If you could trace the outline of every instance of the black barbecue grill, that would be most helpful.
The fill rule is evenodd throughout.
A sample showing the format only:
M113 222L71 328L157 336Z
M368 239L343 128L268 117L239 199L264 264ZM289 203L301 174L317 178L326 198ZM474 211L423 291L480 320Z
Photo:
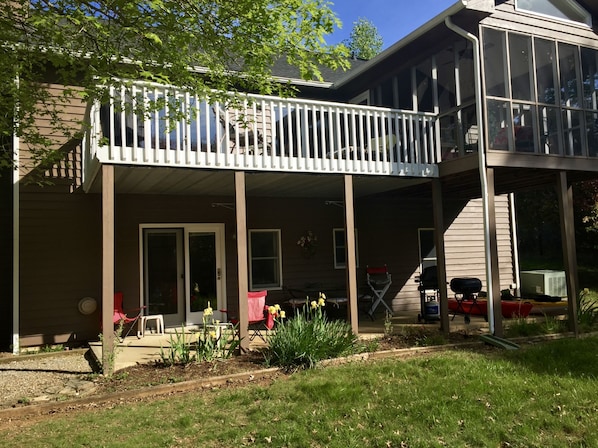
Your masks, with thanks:
M450 288L455 294L455 299L457 303L457 306L453 314L453 320L458 312L465 314L465 322L469 323L470 319L470 315L473 309L477 308L480 314L485 314L477 301L478 294L481 290L482 286L481 280L477 278L468 278L453 278L450 282ZM464 300L472 302L467 312L463 305Z
M438 283L437 266L427 266L417 280L415 281L419 283L418 289L420 293L420 300L421 312L418 316L418 321L423 320L427 322L432 321L439 320L440 316L439 301L439 292Z

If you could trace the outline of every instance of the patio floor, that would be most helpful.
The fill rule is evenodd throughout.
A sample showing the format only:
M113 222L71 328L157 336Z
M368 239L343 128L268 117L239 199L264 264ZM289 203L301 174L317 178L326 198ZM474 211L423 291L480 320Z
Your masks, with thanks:
M145 335L141 338L134 336L128 336L123 342L118 344L114 369L116 371L135 365L145 363L151 363L161 359L160 354L162 347L168 347L171 336L174 332L174 328L167 328L163 335L146 330ZM361 318L359 322L359 338L366 339L381 337L384 333L384 318L380 313L375 321L368 318ZM424 325L431 328L439 327L439 322L423 323L418 322L417 312L401 312L398 316L390 318L394 331L403 326ZM457 331L461 329L488 331L488 324L483 317L472 316L470 323L466 325L462 316L457 315L450 323L450 331ZM99 365L101 365L102 355L102 349L101 342L89 342L90 348ZM250 345L250 350L259 348L264 346L264 342L257 337ZM192 326L189 331L197 331Z
M165 334L161 335L146 331L144 337L129 336L118 346L115 363L115 371L131 366L143 363L150 363L161 359L160 355L161 349L169 346L170 338L174 332L175 328L167 328ZM489 333L489 326L483 316L471 316L469 323L465 323L464 315L457 315L453 318L450 314L449 328L452 333L462 330L481 333ZM359 327L359 339L367 339L380 337L384 335L384 315L378 312L375 321L360 314ZM418 321L418 311L401 311L391 318L391 323L395 332L400 331L400 327L425 325L430 328L439 328L440 324L437 320L426 324ZM559 316L567 313L567 300L556 303L548 303L532 302L534 306L529 317ZM101 366L102 352L101 342L89 342L91 352ZM250 345L250 350L262 347L266 344L257 337ZM190 327L188 331L197 331L197 328ZM503 321L508 325L509 318Z

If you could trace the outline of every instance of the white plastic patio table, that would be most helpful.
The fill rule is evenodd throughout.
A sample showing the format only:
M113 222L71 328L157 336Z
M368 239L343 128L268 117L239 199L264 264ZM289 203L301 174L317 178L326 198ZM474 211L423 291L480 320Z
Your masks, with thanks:
M156 333L163 335L164 333L164 324L163 315L159 314L160 315L153 315L141 316L139 320L138 332L137 337L144 337L145 333L146 325L148 321L155 321L156 329Z

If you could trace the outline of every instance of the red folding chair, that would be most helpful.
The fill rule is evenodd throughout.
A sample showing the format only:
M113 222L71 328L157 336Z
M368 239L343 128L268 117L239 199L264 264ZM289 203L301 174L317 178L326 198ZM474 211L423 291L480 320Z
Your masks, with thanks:
M113 322L115 326L123 325L123 332L125 327L127 327L127 330L124 336L119 336L121 342L128 336L131 331L135 327L142 315L143 309L147 307L144 306L139 308L135 308L127 311L133 311L136 313L133 317L126 314L123 308L123 293L119 291L114 293L114 305Z
M267 290L252 292L248 292L248 318L249 324L248 328L250 332L250 341L253 341L258 335L265 343L266 341L264 332L266 332L274 327L274 320L272 315L268 311L265 301L267 294Z

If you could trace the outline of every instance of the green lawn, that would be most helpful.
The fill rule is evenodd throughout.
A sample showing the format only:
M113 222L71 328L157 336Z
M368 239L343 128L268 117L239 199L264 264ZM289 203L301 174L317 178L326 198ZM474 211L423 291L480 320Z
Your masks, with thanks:
M250 386L233 390L215 390L198 394L188 394L149 403L131 404L55 418L29 427L0 432L1 445L5 447L213 447L265 446L276 447L592 447L598 446L598 337L577 340L569 339L533 345L517 351L492 350L483 352L453 351L405 360L368 361L301 372L276 382L268 388Z

